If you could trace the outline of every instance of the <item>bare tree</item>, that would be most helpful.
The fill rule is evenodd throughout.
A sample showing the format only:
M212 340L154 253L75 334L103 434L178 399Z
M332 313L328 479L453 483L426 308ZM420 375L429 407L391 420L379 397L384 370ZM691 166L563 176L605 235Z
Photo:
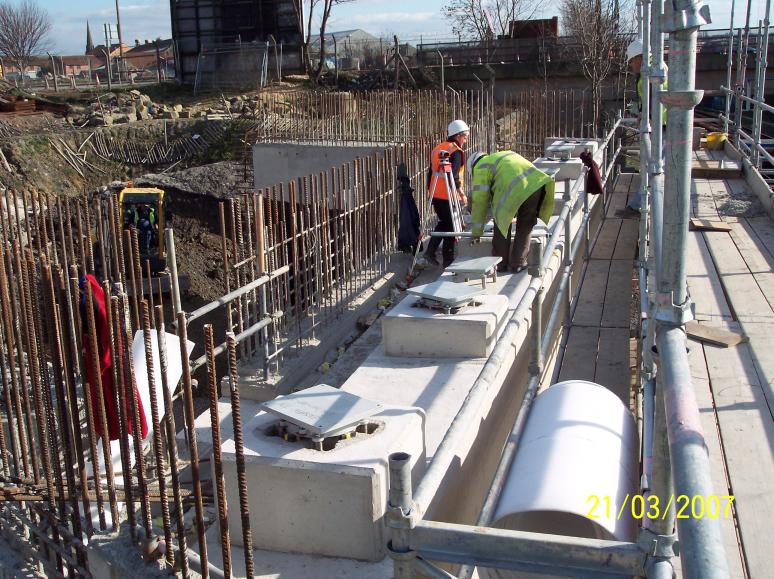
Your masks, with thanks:
M292 0L299 28L302 34L301 55L305 72L312 77L312 66L310 54L310 46L312 39L312 31L317 21L315 13L317 7L321 8L319 20L319 36L320 46L319 61L313 76L315 81L319 80L323 70L326 53L326 41L325 34L328 22L334 6L355 0Z
M542 0L533 1L527 0L450 0L442 10L442 14L449 19L453 32L461 37L478 40L487 40L499 36L508 36L511 21L530 19L542 6Z
M304 70L308 75L311 71L311 65L309 53L309 47L311 35L311 31L315 7L319 2L319 0L293 0L294 11L296 16L298 28L301 34L301 59Z
M50 34L52 26L50 17L46 10L37 5L33 0L22 0L17 5L6 2L0 3L0 54L11 60L18 68L23 82L25 71L30 60L33 55L45 52L48 47Z
M560 10L566 35L574 37L580 47L576 52L583 73L591 85L592 101L592 119L596 130L599 126L602 102L602 93L605 80L612 74L625 69L625 48L631 39L634 22L630 4L622 4L617 0L562 0Z

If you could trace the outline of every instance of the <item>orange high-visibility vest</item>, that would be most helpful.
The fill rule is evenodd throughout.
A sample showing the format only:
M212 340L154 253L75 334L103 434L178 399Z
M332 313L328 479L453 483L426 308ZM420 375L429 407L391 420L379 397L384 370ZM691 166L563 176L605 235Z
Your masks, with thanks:
M444 141L433 149L431 156L431 170L433 174L441 173L442 171L439 161L441 151L446 151L450 156L457 151L463 151L456 143L449 141ZM449 199L446 181L445 179L437 178L433 176L431 178L429 190L433 192L433 198L440 199ZM460 182L460 189L458 193L460 197L463 195L462 190L464 183L463 176L465 163L464 162L464 151L463 154L463 160L461 165L459 178ZM452 175L452 185L454 180Z

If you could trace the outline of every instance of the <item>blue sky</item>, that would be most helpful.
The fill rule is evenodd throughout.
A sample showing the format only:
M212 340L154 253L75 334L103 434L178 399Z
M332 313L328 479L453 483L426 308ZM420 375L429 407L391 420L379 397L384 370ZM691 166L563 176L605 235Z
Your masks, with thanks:
M396 33L401 40L412 41L453 37L451 27L440 16L440 8L446 3L442 0L357 0L334 8L329 30L361 28L372 34L390 37ZM53 50L61 54L82 54L85 48L86 20L90 23L95 44L104 41L103 23L115 23L115 0L38 0L41 6L48 10L54 23L52 38ZM124 42L131 45L136 39L141 40L170 37L169 0L119 0L122 23L122 34ZM727 0L706 0L710 7L713 18L712 28L728 28L732 3ZM752 21L756 23L758 19L763 17L764 0L753 0L752 11ZM746 0L737 0L735 26L743 25ZM547 0L542 16L554 16L557 12L558 0Z

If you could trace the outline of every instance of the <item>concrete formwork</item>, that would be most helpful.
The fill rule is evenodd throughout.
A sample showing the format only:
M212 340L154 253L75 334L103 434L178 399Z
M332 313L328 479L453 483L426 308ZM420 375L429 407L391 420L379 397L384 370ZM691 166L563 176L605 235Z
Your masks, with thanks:
M324 144L266 143L260 142L253 146L254 188L259 189L272 186L278 183L284 183L297 178L317 174L351 161L382 152L391 146L386 144L357 144L328 146Z

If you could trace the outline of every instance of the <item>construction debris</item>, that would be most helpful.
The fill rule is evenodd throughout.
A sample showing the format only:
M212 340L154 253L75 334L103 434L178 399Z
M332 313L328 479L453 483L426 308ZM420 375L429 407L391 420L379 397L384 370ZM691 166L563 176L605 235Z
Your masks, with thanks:
M107 126L151 119L165 119L169 120L201 118L211 120L230 119L242 117L247 118L256 118L256 114L265 110L265 98L261 95L238 95L228 99L222 96L212 103L198 103L188 106L180 104L169 105L155 102L147 95L137 90L132 90L126 93L104 93L93 100L72 121L77 126Z
M685 327L687 333L690 338L717 346L726 348L740 344L748 341L748 337L744 334L740 332L734 332L706 325L701 324L695 321L687 322Z

